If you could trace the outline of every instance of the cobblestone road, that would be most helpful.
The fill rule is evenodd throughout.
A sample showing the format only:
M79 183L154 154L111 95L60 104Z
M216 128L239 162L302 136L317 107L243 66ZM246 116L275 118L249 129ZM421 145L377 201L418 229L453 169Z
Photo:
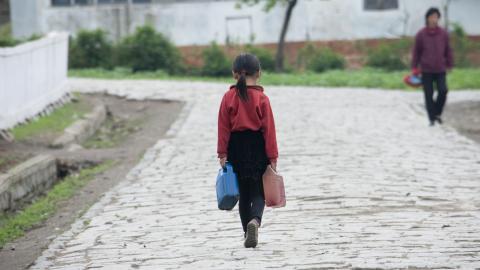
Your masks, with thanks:
M406 269L480 269L480 146L459 135L447 126L429 128L424 114L421 93L351 89L335 89L292 87L266 87L276 117L280 156L279 169L286 179L287 207L282 209L266 209L258 248L244 250L238 213L217 211L214 184L218 167L216 157L216 119L219 102L227 86L210 83L72 80L72 89L79 91L105 91L134 98L168 98L188 101L184 111L163 140L148 151L143 159L121 184L113 188L66 232L57 237L31 269L240 269ZM451 92L450 101L480 99L480 92Z

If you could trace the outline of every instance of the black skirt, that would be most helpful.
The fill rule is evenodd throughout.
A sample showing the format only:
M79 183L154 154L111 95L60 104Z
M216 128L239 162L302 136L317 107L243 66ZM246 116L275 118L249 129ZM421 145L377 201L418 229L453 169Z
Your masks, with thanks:
M265 171L269 161L265 151L265 143L263 135L261 131L244 130L246 131L237 131L231 133L228 148L227 160L232 164L234 172L236 173L239 179L261 180L262 176Z

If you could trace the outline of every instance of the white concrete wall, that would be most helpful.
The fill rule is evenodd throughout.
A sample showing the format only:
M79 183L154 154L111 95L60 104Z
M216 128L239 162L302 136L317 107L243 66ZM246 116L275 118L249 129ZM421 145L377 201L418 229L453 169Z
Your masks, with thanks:
M68 48L68 34L64 33L51 33L47 37L10 48L0 48L0 130L10 128L19 123L39 113L48 105L58 100L67 93L67 89L66 84L67 80Z
M27 5L25 0L10 0L16 5L21 6L24 16L13 17L14 32L20 34L34 31L45 32L60 30L75 33L80 29L88 29L103 28L109 32L113 40L134 31L137 26L150 22L179 46L190 45L205 45L212 41L224 44L228 39L247 43L253 35L255 43L275 43L278 39L285 10L285 6L278 6L269 12L264 12L261 4L253 7L235 8L236 1L170 1L151 4L81 6L71 7L52 7L49 0L38 0L36 5ZM286 41L325 40L344 40L398 37L404 35L413 36L424 24L424 14L429 7L436 6L442 10L446 0L399 0L400 9L388 11L364 11L362 0L299 0L294 12ZM480 0L452 0L450 8L450 21L461 23L469 35L480 35L480 18L477 14L480 10ZM28 16L33 13L38 17L38 22L32 23ZM18 20L22 27L15 27Z
M470 34L480 35L480 0L453 0L451 5L449 15L450 13L450 21L458 23L463 26L466 32ZM457 1L465 2L462 4Z
M41 20L40 12L44 9L39 5L43 0L38 1L26 0L10 0L10 17L12 28L13 35L18 38L22 38L29 37L34 34L48 33L50 31L43 29L39 29L39 23Z

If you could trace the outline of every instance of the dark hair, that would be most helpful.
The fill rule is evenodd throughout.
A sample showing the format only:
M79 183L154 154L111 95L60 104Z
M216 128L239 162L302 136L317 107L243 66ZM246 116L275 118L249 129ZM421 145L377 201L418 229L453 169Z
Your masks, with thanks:
M437 14L440 19L441 15L441 14L439 9L434 7L432 7L428 9L425 16L426 25L428 25L428 17L429 17L434 14Z
M248 100L248 97L246 81L246 76L252 76L260 71L260 63L258 59L255 55L248 53L242 53L235 58L232 69L234 73L238 75L239 77L236 85L236 89L237 93L241 100L246 101Z

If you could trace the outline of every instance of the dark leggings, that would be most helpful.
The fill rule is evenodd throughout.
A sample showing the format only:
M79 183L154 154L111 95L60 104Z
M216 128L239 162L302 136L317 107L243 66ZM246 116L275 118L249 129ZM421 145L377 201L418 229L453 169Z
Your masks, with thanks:
M238 177L239 183L240 198L239 201L239 211L242 224L244 232L246 232L247 224L254 218L256 218L260 225L265 205L264 198L263 183L260 175L259 179L255 179L243 178L240 176Z
M425 103L428 115L430 121L433 122L437 116L441 116L446 100L448 91L446 81L446 73L445 72L441 73L422 73L422 80L425 98ZM437 87L438 93L436 100L435 101L433 97L434 93L434 81Z

